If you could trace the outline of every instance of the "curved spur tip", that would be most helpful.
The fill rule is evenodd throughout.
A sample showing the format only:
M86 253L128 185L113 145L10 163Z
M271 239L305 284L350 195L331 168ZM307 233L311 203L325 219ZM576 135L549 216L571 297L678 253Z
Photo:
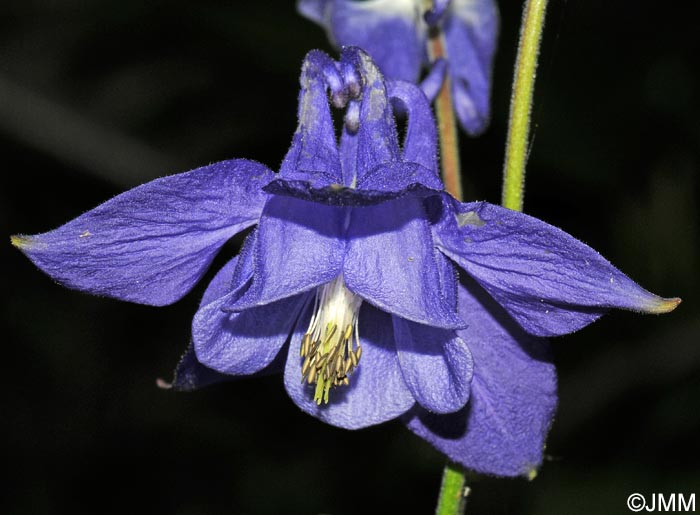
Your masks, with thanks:
M11 244L15 247L21 250L30 247L32 238L30 236L18 235L11 235L10 238Z
M157 378L156 381L156 385L158 388L167 390L172 388L172 384L168 382L161 378Z
M658 298L653 302L649 304L645 310L646 312L654 314L661 314L668 313L674 310L681 302L681 298L675 297L677 298Z

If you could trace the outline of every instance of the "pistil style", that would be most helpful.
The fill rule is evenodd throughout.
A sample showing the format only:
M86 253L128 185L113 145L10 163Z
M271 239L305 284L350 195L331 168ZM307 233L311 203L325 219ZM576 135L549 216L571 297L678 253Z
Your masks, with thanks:
M309 384L316 383L314 398L317 404L328 403L328 397L331 386L349 385L348 376L358 365L362 352L359 342L358 317L362 299L346 288L341 275L331 282L322 286L317 290L313 315L307 333L303 336L300 354L304 360L302 366L302 377Z

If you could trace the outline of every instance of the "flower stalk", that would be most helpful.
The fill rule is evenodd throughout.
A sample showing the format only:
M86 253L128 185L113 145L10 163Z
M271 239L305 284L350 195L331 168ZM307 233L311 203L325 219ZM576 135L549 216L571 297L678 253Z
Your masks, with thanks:
M438 504L436 511L436 515L448 515L463 514L465 511L467 499L470 490L466 483L466 479L465 474L462 468L453 463L448 463L444 469Z
M453 105L451 90L451 79L447 73L435 102L435 109L437 118L442 177L446 191L458 200L462 200L462 188L460 170L458 134ZM438 30L428 41L428 50L432 61L446 57L444 37Z
M522 212L523 205L524 183L531 110L539 49L544 22L547 0L527 0L524 8L520 36L518 52L516 60L508 128L502 197L502 206Z

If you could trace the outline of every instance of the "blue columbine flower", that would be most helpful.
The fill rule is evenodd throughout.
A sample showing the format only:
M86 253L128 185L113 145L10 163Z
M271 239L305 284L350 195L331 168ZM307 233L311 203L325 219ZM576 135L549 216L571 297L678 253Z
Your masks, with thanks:
M431 27L439 27L444 39L455 111L463 128L470 134L479 134L487 126L490 115L490 92L491 72L499 26L498 10L494 0L435 0L430 10L425 12L425 0L297 0L299 13L325 27L332 42L339 46L352 45L361 47L369 53L388 78L417 82L422 66L428 62L426 42Z
M358 49L346 49L338 63L319 51L309 53L302 69L298 127L278 175L258 163L245 160L225 161L150 182L118 196L53 231L33 236L15 236L11 240L39 267L66 287L150 305L170 304L185 295L201 277L222 245L235 234L254 225L239 254L219 271L207 289L193 321L192 346L178 367L174 387L188 389L221 379L222 375L249 375L283 368L285 389L301 409L335 426L356 429L402 416L407 426L458 462L477 471L502 475L526 474L540 464L544 441L556 404L556 378L544 337L576 331L614 307L656 313L672 310L678 299L663 299L644 290L590 248L561 231L535 218L482 202L460 203L444 192L437 173L435 128L428 101L417 87L405 82L385 82L368 56ZM327 95L336 106L347 106L346 123L338 143ZM408 114L405 139L400 145L394 123L392 104Z

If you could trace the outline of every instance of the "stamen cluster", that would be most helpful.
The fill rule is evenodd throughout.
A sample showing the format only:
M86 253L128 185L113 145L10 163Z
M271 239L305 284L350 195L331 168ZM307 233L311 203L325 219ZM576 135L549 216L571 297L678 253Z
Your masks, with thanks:
M316 383L314 398L317 404L328 403L328 397L331 386L349 385L348 375L357 367L362 354L362 349L359 343L358 316L362 299L348 290L341 276L317 289L313 315L307 332L302 339L300 354L304 360L302 366L302 378L310 385Z

